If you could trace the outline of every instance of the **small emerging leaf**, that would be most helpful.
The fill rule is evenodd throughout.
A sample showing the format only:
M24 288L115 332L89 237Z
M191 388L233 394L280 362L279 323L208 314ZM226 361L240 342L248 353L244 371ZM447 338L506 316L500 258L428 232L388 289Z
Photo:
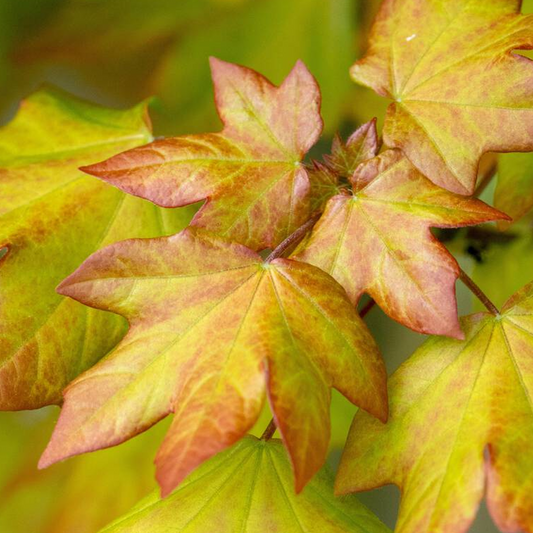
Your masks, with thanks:
M373 89L380 95L395 100L388 110L383 133L386 146L402 149L413 164L436 184L460 194L470 194L474 191L480 157L486 152L533 151L533 65L529 59L511 52L517 49L533 48L533 17L519 14L520 2L516 0L384 0L372 30L368 54L351 68L351 74L355 81Z
M346 178L350 178L358 166L365 161L374 157L379 153L379 142L376 124L376 119L373 120L363 125L354 132L345 143L342 140L337 134L334 139L332 146L331 155L323 156L329 168L337 174Z
M193 226L203 227L256 249L273 248L303 223L309 217L310 201L310 187L308 173L301 163L302 158L317 140L322 129L320 114L320 93L316 82L303 63L299 61L280 87L276 87L257 72L212 58L211 62L217 108L225 128L220 133L193 135L165 139L118 155L102 163L83 168L85 172L97 176L131 194L145 198L163 207L176 207L207 199L206 203L193 220Z
M364 293L368 293L391 317L410 328L423 333L448 335L460 338L462 334L458 323L455 293L455 282L459 275L459 268L455 260L431 233L429 227L460 227L508 217L476 199L468 199L441 189L422 176L399 150L388 150L379 156L360 165L352 177L354 193L335 196L328 203L324 214L315 227L310 238L295 257L316 265L332 275L347 291L355 305Z
M312 198L310 212L323 211L326 203L332 197L345 191L349 184L348 180L361 163L376 156L379 150L379 142L375 119L363 125L352 134L345 144L338 135L334 138L331 155L324 155L324 163L313 161L313 167L309 172Z
M387 425L377 423L360 411L356 415L341 463L336 486L340 493L369 489L389 483L398 484L403 494L396 531L400 533L418 533L425 530L434 533L463 533L469 529L484 493L492 516L501 531L533 532L533 456L532 452L533 426L533 284L529 284L508 301L498 317L482 313L469 316L463 322L466 338L463 342L439 337L428 340L390 379L391 419Z
M294 495L292 473L283 446L276 440L265 442L252 437L246 437L234 447L212 459L187 479L177 491L163 501L156 492L143 500L127 514L100 532L103 533L180 533L184 531L202 533L213 531L220 533L281 533L304 532L309 533L386 533L390 531L354 497L334 498L332 491L332 476L326 468L320 472L298 496Z
M200 230L189 229L169 238L125 241L106 248L92 256L59 287L60 292L85 304L124 315L131 325L127 336L105 360L79 377L65 390L65 402L52 440L41 460L41 467L75 454L119 444L174 411L174 420L157 457L157 477L166 495L201 462L240 439L254 424L262 407L266 380L270 403L279 429L289 451L295 470L298 491L323 464L327 452L330 430L329 417L330 387L335 387L351 401L384 420L387 416L386 374L375 343L342 289L332 278L312 265L279 258L266 265L254 251L212 236Z

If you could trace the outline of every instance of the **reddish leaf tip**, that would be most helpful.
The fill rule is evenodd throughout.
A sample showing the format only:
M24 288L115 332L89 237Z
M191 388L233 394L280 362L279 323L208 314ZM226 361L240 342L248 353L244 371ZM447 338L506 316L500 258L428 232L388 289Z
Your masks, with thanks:
M39 470L45 469L62 460L66 458L61 456L54 453L51 443L50 443L45 450L41 456L37 465Z
M388 422L390 412L389 407L388 394L386 384L384 390L379 397L381 401L371 413L372 415L384 424Z
M214 56L209 56L208 60L209 60L210 67L212 70L221 67L229 65L231 65L231 63L225 61Z
M97 163L80 167L77 169L84 173L92 176L99 177L99 173L98 170L100 166L100 163Z

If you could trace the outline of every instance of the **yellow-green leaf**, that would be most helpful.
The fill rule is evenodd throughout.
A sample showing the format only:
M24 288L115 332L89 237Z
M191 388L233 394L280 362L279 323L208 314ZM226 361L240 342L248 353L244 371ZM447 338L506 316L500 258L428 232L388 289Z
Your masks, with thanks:
M331 277L312 265L279 258L265 264L253 250L216 238L202 230L188 229L175 236L156 239L123 241L94 254L58 288L60 292L93 307L119 313L128 319L131 327L124 339L107 358L72 382L65 392L65 401L55 433L41 460L41 467L79 453L121 443L174 411L173 422L156 459L157 477L166 495L203 461L243 437L259 417L266 387L277 425L289 451L295 469L297 490L301 489L322 465L327 453L330 431L329 415L330 387L336 388L352 402L385 420L387 416L385 369L373 339L342 289Z
M171 495L162 501L156 492L143 500L127 514L101 531L101 533L182 533L186 532L249 533L385 533L390 531L354 497L335 498L332 489L332 476L328 469L322 470L298 496L294 494L292 473L288 459L281 443L276 440L265 442L252 437L247 437L232 448L212 459L195 472Z
M436 337L427 341L389 380L391 399L391 418L385 426L359 411L354 419L346 449L341 462L336 487L340 493L369 489L389 483L397 484L403 492L396 532L401 533L463 533L469 529L484 493L492 517L502 531L533 532L533 452L533 283L522 289L505 304L499 317L483 313L468 316L462 323L466 337L464 341Z
M460 194L471 194L475 186L479 161L482 154L489 151L504 152L533 150L533 66L530 60L511 52L533 47L533 16L519 15L520 1L514 0L384 0L372 30L368 53L351 68L354 81L373 89L382 96L394 100L388 111L383 133L386 146L402 149L417 168L438 185Z
M131 197L79 171L78 166L91 163L152 139L145 103L126 111L105 109L85 103L53 89L43 89L23 101L15 119L0 130L0 247L7 251L0 260L0 409L29 409L61 401L61 390L68 382L103 356L125 333L124 321L108 314L93 311L55 294L55 286L89 255L102 246L129 237L149 237L179 231L183 226L183 213L163 211L147 202Z

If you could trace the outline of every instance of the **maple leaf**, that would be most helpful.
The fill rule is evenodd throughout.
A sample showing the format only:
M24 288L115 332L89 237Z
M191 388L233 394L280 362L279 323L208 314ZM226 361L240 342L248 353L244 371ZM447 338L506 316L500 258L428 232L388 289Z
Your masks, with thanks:
M125 316L132 326L124 339L107 358L72 382L65 391L65 401L55 433L39 464L43 467L68 456L120 443L147 428L173 411L173 423L156 458L157 474L164 495L169 493L196 465L240 439L252 427L262 408L266 379L270 404L294 465L298 491L323 464L328 447L330 387L334 387L354 403L386 420L387 408L384 366L373 339L339 285L332 278L312 265L279 258L265 264L253 250L211 236L202 230L188 229L172 237L147 240L132 240L112 245L90 257L79 269L62 283L58 290L80 302Z
M510 53L516 49L529 49L533 47L533 17L519 14L520 1L514 0L455 0L432 2L420 0L385 0L374 23L367 55L352 66L351 73L354 81L371 88L380 95L394 100L388 111L383 133L386 146L402 149L416 167L438 185L460 194L471 194L474 190L479 160L482 154L489 151L504 152L533 150L533 66L529 59Z
M497 316L483 313L472 315L462 321L467 338L462 342L444 338L431 338L390 378L391 418L386 426L375 423L361 412L356 415L338 475L337 488L341 493L394 483L400 487L403 495L397 527L399 533L426 531L460 533L467 531L475 516L479 503L485 492L490 513L501 531L533 531L533 456L531 452L533 431L533 284L529 284L509 300Z
M353 194L338 195L330 199L322 216L304 248L297 252L296 258L313 264L331 274L346 290L352 301L357 304L363 293L368 293L391 317L410 328L423 333L448 335L460 338L462 334L458 322L454 285L459 275L459 268L455 260L431 233L429 227L460 227L508 217L476 199L468 199L439 188L423 177L399 150L388 150L379 156L360 165L352 177Z
M125 333L125 322L119 318L85 308L56 294L54 288L88 256L102 245L133 236L148 237L179 231L183 226L183 214L175 211L165 213L148 202L127 196L113 188L78 171L77 167L103 158L151 139L145 103L126 111L105 109L83 102L54 89L43 89L26 99L14 120L0 130L0 247L7 251L0 261L0 409L7 410L36 408L61 401L61 391L68 382L103 356Z
M301 160L318 139L322 126L319 110L320 94L316 82L303 63L299 61L279 88L252 70L211 58L211 64L217 107L224 126L222 133L192 135L163 139L118 155L102 163L83 168L85 172L101 178L127 192L147 199L163 207L177 207L208 199L191 223L195 226L206 228L256 249L274 247L303 223L309 217L310 189L309 178Z
M196 532L215 531L222 533L232 533L239 531L250 533L260 531L265 533L303 531L310 533L344 533L348 531L360 533L385 533L390 531L353 496L341 499L335 498L332 491L333 477L329 469L325 468L313 479L300 495L295 496L292 485L293 477L287 456L280 442L276 440L264 441L248 436L229 450L213 458L195 472L168 498L161 500L156 492L142 501L127 514L103 529L101 533L139 532L166 533L186 531Z

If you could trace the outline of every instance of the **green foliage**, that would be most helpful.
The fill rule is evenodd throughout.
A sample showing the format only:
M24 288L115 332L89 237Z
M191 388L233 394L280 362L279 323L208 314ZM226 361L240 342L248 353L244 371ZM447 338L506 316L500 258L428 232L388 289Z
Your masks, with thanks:
M217 531L221 533L269 531L305 531L311 533L351 531L355 533L385 533L389 530L353 497L337 498L333 496L333 474L326 468L320 472L298 496L294 494L291 469L281 442L273 440L266 442L245 436L237 445L207 462L195 472L171 495L162 501L156 492L143 500L127 514L100 532L103 533L139 533L150 531L154 533L195 532ZM227 512L221 514L220 508L227 505Z

